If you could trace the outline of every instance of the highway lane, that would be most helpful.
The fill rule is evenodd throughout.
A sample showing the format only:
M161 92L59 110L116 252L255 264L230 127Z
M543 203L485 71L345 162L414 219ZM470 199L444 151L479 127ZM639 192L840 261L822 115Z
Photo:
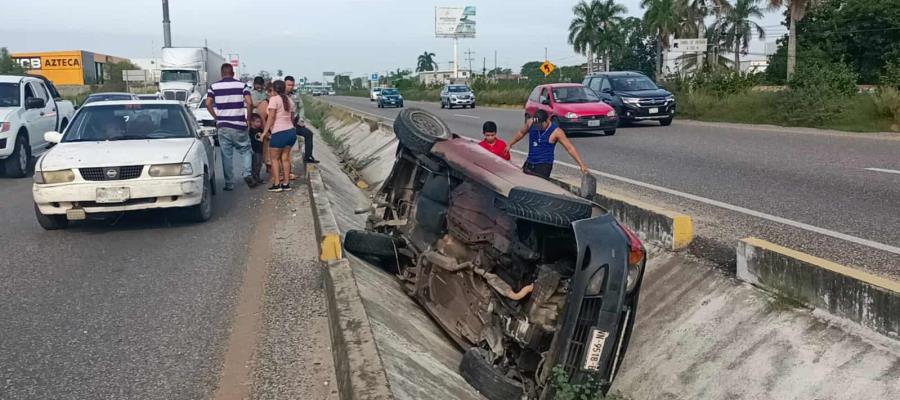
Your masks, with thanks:
M591 168L610 174L700 197L712 203L721 202L736 208L763 212L775 219L786 219L800 226L806 224L830 233L850 235L858 243L843 244L841 239L821 238L795 226L771 236L791 239L798 230L808 235L800 248L835 260L893 274L900 271L900 220L897 215L900 192L900 175L888 171L900 170L900 140L896 137L876 137L868 135L808 133L759 127L685 122L677 120L671 127L662 127L652 122L622 128L612 137L581 135L572 139ZM420 107L441 116L455 133L478 138L483 121L494 120L500 127L500 136L509 139L523 123L523 111L514 109L485 108L444 110L434 103L407 102L407 106ZM395 109L379 109L365 98L327 97L321 99L387 118L393 118L399 111ZM563 149L557 148L560 160L572 162ZM528 151L524 141L515 149ZM765 223L770 226L784 225L770 220ZM881 246L882 250L871 250L871 245Z
M241 385L254 378L253 392L276 396L307 383L306 393L321 392L316 398L330 398L331 386L323 386L322 381L334 381L329 352L314 365L304 353L329 348L320 277L308 208L280 204L273 220L308 221L305 232L281 232L276 239L273 222L261 223L264 211L272 214L276 195L257 188L251 192L245 185L214 197L214 219L201 224L183 222L169 211L128 214L118 220L78 223L63 231L45 231L39 227L32 212L31 177L22 179L0 178L0 237L4 246L0 269L0 399L209 399L218 385L235 318L234 311L249 275L266 284L266 262L275 280L266 291L246 300L266 304L260 312L260 352L254 365L265 369L238 381ZM284 249L306 249L308 257L299 261L290 254L270 253L267 244L290 238L301 243L280 243ZM250 248L264 246L261 257L249 261ZM239 360L239 373L246 374L249 360ZM250 349L250 355L255 347L253 340L236 344ZM301 198L306 191L300 186L293 194ZM279 357L292 357L287 364Z

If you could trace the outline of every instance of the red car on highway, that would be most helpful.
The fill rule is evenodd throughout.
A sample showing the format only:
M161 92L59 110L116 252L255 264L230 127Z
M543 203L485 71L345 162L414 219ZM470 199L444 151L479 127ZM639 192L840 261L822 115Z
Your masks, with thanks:
M581 84L573 83L538 85L530 95L525 107L526 119L530 118L539 110L545 110L556 123L567 133L578 132L602 131L607 135L614 135L619 122L615 109L606 103L594 92Z

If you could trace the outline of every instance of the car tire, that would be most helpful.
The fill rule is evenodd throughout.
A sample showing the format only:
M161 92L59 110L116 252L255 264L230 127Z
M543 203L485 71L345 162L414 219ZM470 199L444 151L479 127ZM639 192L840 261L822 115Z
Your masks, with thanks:
M521 187L515 187L510 192L503 207L507 213L519 218L549 225L564 227L569 227L573 222L591 217L592 211L592 204L587 200L543 192L537 190Z
M616 134L616 129L611 129L613 130L604 130L604 134L607 136L612 136Z
M663 119L659 121L661 126L669 126L671 125L673 121L673 117L668 118L664 119Z
M68 227L68 218L64 215L45 215L41 213L37 205L38 204L34 204L34 209L36 218L39 224L43 229L48 230L59 230L64 229Z
M476 105L473 103L471 106L472 109L476 108Z
M432 147L436 142L448 140L453 136L449 128L440 118L424 110L417 108L409 108L401 111L395 120L393 125L395 133L398 138L401 145L415 153L424 154L429 153Z
M345 250L357 256L362 257L392 258L396 257L396 248L397 243L396 239L389 235L381 233L359 230L349 230L345 236L343 246Z
M210 175L209 180L210 192L212 195L216 195L218 191L217 184L216 185L215 171L213 171Z
M443 109L445 108L445 104L443 100L441 100L440 104L440 108Z
M26 133L21 132L16 137L13 151L5 161L5 172L9 178L21 178L27 176L31 163L31 151L26 138Z
M462 359L460 366L460 372L463 378L474 388L489 400L517 400L522 398L524 394L524 389L520 382L518 382L506 376L496 369L489 363L488 359L489 351L479 348L473 347L466 351Z
M203 178L203 187L201 197L201 203L190 207L186 210L188 219L194 222L207 222L212 216L212 194L211 181L209 178L209 174L205 172Z

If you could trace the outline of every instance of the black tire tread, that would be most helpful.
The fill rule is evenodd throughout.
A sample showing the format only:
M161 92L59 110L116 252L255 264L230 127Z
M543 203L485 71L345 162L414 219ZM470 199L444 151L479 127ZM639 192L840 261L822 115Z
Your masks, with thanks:
M394 131L398 138L401 145L416 153L422 154L429 153L432 147L436 142L450 139L452 135L448 126L438 117L424 110L416 108L404 108L397 117L394 122ZM437 128L441 131L436 133L426 132L416 126L412 119L418 114L424 114L431 118L437 123Z
M591 217L592 211L592 204L585 200L570 198L565 196L548 193L521 187L512 188L505 204L506 212L517 217L536 222L563 227L568 227L573 222Z
M484 356L485 350L473 347L466 351L460 365L460 371L463 378L480 393L490 400L518 400L522 398L524 390L519 383L507 377L502 375L488 363Z
M351 230L346 233L343 245L345 250L355 255L363 257L367 256L382 257L395 257L395 239L389 235L385 234L360 230Z
M14 151L5 161L5 167L4 169L7 176L11 178L22 178L29 174L28 173L30 168L31 155L27 140L25 138L25 133L20 133L13 141ZM19 152L24 150L28 156L29 162L23 171L19 167ZM24 142L24 147L20 147L20 142Z

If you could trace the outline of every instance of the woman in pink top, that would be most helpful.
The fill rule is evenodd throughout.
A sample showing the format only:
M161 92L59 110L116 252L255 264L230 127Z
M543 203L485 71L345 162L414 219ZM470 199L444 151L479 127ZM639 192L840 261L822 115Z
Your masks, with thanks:
M267 191L274 192L288 191L292 189L290 185L291 157L291 148L296 142L296 132L293 125L293 115L295 111L294 103L286 94L286 86L284 81L278 80L273 83L275 94L268 100L266 124L263 135L269 138L269 151L272 170L270 174L272 178L272 185Z

